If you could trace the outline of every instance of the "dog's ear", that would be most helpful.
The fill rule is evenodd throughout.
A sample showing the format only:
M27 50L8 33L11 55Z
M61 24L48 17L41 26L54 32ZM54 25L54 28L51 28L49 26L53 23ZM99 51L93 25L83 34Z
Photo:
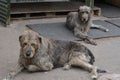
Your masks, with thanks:
M78 12L80 12L80 8L78 8Z
M38 34L37 36L39 43L42 43L42 37Z
M89 12L92 13L93 11L91 7L88 7Z
M42 40L42 39L39 35L38 39L41 44Z
M19 38L20 46L22 46L22 39L23 35L20 35Z
M78 8L78 12L80 12L81 11L83 6L81 6Z

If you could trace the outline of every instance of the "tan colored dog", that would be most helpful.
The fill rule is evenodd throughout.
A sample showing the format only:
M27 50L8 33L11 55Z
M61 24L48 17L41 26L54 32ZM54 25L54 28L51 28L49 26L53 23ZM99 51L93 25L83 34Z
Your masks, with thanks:
M93 24L93 23L91 19L92 17L92 13L91 15L92 12L90 7L86 6L80 6L78 10L78 12L70 12L67 16L66 23L66 27L70 29L72 32L73 30L74 35L79 38L88 43L92 44L93 45L97 45L95 41L91 38L88 36L88 32L90 28L94 28L107 32L108 31L110 31L101 25L99 25Z
M70 69L71 66L76 66L81 67L91 72L92 72L92 79L96 79L98 75L97 72L97 71L101 71L94 66L93 65L94 61L94 57L90 50L84 46L79 43L71 41L65 41L57 40L47 39L41 36L37 33L30 30L26 31L25 32L25 33L19 37L20 44L21 48L20 51L20 55L17 66L12 70L6 78L5 80L10 80L14 78L15 76L16 75L24 69L28 69L27 70L32 72L37 71L48 71L53 69L54 68L58 67L63 66L63 68L67 70ZM103 70L102 72L104 72Z

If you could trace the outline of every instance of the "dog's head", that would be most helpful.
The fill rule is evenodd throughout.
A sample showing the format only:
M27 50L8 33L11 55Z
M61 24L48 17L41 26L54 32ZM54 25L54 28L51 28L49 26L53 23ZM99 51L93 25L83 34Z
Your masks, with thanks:
M78 14L81 21L84 23L88 22L91 16L91 8L87 6L80 6L78 10Z
M21 48L21 52L22 50L21 55L22 53L24 57L27 58L33 58L36 53L36 52L40 46L41 44L41 38L38 33L35 32L30 30L25 31L20 37L19 35L19 40Z

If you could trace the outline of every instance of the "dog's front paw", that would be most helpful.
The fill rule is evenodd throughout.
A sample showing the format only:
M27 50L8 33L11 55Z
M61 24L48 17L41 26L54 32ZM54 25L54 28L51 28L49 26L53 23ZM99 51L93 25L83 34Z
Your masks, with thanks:
M92 76L92 80L97 80L97 77L96 76Z
M9 78L5 78L2 80L14 80L10 78Z
M69 65L65 65L63 68L63 70L68 70L72 67Z
M54 64L48 63L47 62L46 66L48 70L52 70L54 66L52 65Z
M88 38L89 39L85 39L85 42L89 44L95 45L96 47L97 43L92 39Z
M98 44L96 42L92 40L90 43L91 44L96 46Z
M4 80L14 80L12 76L9 74L4 78L2 79Z

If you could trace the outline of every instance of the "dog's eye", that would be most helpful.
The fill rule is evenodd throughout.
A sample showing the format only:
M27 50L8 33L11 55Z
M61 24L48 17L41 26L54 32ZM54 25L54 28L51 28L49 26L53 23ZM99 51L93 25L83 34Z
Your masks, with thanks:
M23 43L23 47L27 45L27 43Z
M85 12L88 14L90 12Z
M83 14L85 12L80 12Z
M31 46L35 47L36 46L35 43L32 43Z
M80 12L83 13L85 12Z

